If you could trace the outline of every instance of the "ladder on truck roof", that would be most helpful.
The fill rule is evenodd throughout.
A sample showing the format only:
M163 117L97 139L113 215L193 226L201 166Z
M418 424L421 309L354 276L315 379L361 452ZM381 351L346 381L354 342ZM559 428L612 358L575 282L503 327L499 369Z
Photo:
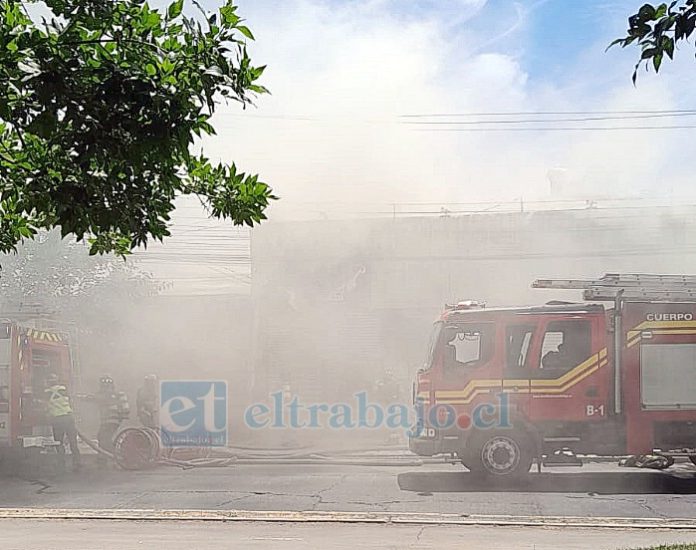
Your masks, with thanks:
M540 279L533 282L531 287L545 289L572 289L583 290L583 299L590 301L615 301L619 299L627 301L696 302L696 276L690 275L628 274L610 273L599 279Z

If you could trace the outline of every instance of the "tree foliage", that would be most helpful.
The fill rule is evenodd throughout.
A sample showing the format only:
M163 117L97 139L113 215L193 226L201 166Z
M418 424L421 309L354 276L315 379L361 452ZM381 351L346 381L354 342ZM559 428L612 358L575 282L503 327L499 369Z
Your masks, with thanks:
M676 45L689 39L696 27L696 0L675 0L668 4L662 3L658 5L644 4L637 12L628 18L628 28L626 36L613 41L609 47L616 45L626 47L635 44L641 48L641 56L635 67L632 78L635 84L638 70L644 65L648 69L652 66L657 73L665 57L673 59Z
M166 10L157 11L144 0L44 0L51 14L39 20L27 12L26 1L0 0L0 252L12 251L22 239L33 237L39 229L59 227L63 236L71 235L91 243L90 254L112 252L122 255L152 238L160 240L169 235L167 227L177 195L198 195L212 216L251 226L265 218L264 210L274 197L269 186L232 165L219 164L191 150L195 139L216 132L209 121L220 99L247 104L267 89L257 83L265 68L252 66L245 44L254 37L229 0L216 12L208 15L193 1L193 16L186 15L184 0L175 0Z

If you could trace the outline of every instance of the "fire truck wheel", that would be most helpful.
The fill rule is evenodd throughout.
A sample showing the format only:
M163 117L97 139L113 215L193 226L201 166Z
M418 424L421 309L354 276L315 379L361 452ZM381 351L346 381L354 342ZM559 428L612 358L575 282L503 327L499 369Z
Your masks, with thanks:
M523 431L501 431L478 434L471 443L470 452L466 454L464 462L473 473L497 477L516 477L523 476L529 473L533 460L532 446L529 439Z

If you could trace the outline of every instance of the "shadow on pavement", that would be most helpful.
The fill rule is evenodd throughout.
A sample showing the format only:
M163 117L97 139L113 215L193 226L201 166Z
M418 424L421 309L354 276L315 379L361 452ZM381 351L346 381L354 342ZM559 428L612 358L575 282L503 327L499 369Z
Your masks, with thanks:
M398 475L398 484L401 490L422 493L453 492L520 492L543 493L582 493L605 494L696 494L696 476L683 477L672 475L668 472L602 472L572 473L532 473L527 478L519 480L501 480L485 478L468 472L407 472Z

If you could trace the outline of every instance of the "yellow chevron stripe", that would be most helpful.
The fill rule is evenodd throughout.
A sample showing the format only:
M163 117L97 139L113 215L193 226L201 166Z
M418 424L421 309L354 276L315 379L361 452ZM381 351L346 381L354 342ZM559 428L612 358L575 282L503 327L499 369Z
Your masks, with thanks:
M597 365L584 373L576 379L559 388L523 388L504 390L507 393L522 394L560 394L564 393L581 381L589 376L607 363ZM457 400L437 400L438 404L464 405L470 403L479 395L483 393L490 393L490 390L486 391L482 390L477 390L470 398Z
M471 396L466 399L455 399L441 400L436 398L436 404L467 404L472 402L478 395L487 394L491 394L491 388L487 389L479 389L475 390Z
M563 393L598 370L602 364L600 364L593 367L582 374L574 380L559 388L540 388L532 389L532 393L543 393L548 394Z
M684 320L680 321L645 321L641 323L632 329L634 331L639 331L646 328L660 328L664 329L669 328L692 328L696 329L696 321L689 321Z
M655 330L651 331L653 335L654 334L659 334L666 335L675 334L679 335L688 334L696 334L696 330L682 329L674 329L672 330Z
M570 371L557 379L547 380L533 380L529 387L530 380L502 380L502 391L513 393L563 393L590 375L608 364L607 349L604 348ZM501 388L499 380L472 380L463 391L445 390L435 392L436 403L451 404L467 404L473 401L478 395L490 393L494 389ZM469 396L466 392L470 386L476 387ZM521 388L512 388L515 386L525 386Z
M531 383L536 386L555 387L564 385L572 379L591 367L597 363L597 361L607 356L607 349L604 348L592 356L557 379L543 380L535 380ZM482 379L484 380L472 380L461 390L441 390L435 392L436 399L467 399L472 392L482 389L491 389L501 387L501 380ZM502 380L502 388L508 387L524 385L528 383L528 379L512 380Z
M532 386L544 386L553 387L565 384L569 381L597 363L600 359L601 351L591 357L562 376L560 378L548 380L532 380ZM606 348L602 350L606 357Z
M645 329L696 329L696 321L644 321L627 332L627 340L631 340L637 336Z
M33 339L39 341L62 342L62 338L61 334L44 331L40 331L35 329L29 328L26 334Z
M480 379L482 380L472 380L461 390L440 390L435 392L436 398L462 398L468 396L468 394L477 389L489 387L487 388L499 387L501 382L500 380Z
M669 327L662 329L657 329L649 331L653 334L662 335L687 335L696 334L696 328L692 328L681 325L673 327ZM632 330L627 332L627 347L631 347L640 342L642 331L636 330ZM674 323L673 321L668 323Z

